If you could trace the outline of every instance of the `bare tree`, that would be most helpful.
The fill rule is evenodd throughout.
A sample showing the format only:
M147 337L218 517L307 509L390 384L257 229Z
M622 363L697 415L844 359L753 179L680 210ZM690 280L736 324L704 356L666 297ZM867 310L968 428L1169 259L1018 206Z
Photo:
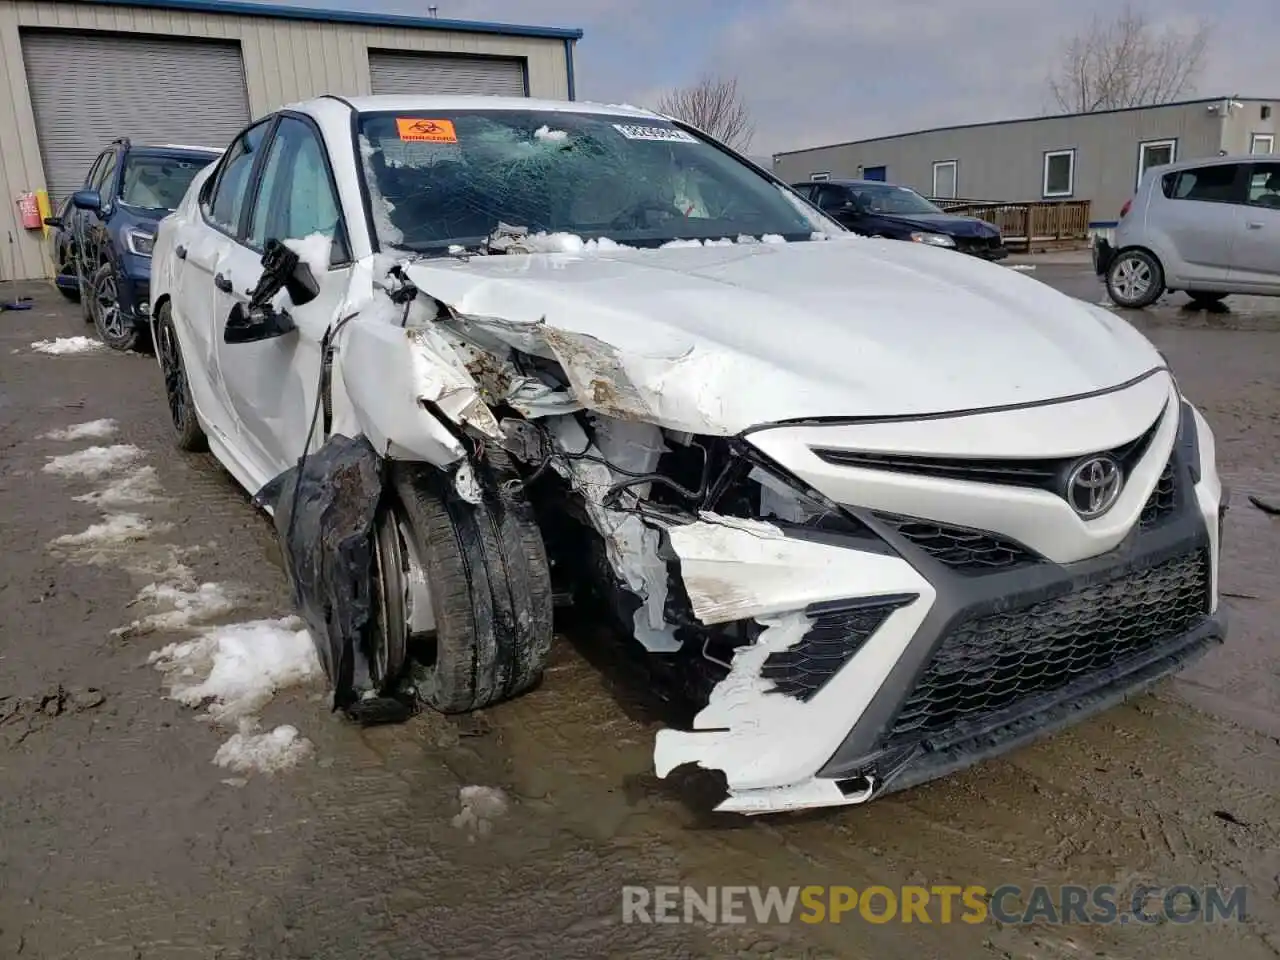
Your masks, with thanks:
M724 78L703 76L693 85L668 92L661 97L656 106L657 112L680 119L700 129L736 149L745 149L754 134L754 128L748 111L739 93L736 78Z
M1141 12L1127 4L1113 20L1103 21L1095 17L1087 29L1064 42L1057 67L1047 79L1048 90L1057 107L1069 114L1173 102L1195 90L1212 35L1212 25L1204 19L1189 27L1168 26L1160 30Z

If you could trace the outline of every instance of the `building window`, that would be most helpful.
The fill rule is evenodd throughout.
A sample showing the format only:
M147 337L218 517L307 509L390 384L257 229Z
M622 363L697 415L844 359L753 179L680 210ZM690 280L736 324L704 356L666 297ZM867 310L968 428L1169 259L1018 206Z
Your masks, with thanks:
M932 197L942 199L955 199L957 195L957 172L958 166L956 160L936 161L932 166Z
M1274 139L1274 135L1270 134L1253 134L1250 147L1250 153L1256 155L1269 155L1273 153Z
M1042 196L1048 198L1072 196L1074 189L1074 169L1076 153L1074 149L1046 152L1044 156Z
M1139 183L1146 170L1154 166L1165 165L1176 161L1177 139L1166 139L1143 142L1139 144L1137 177L1135 183Z
M830 179L830 172L820 172L810 174L810 180L816 182L824 182Z

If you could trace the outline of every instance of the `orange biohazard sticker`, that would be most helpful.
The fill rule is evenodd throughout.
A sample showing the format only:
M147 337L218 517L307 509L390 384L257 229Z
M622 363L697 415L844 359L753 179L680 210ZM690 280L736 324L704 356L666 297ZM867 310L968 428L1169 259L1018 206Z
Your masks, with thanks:
M457 137L453 122L447 120L411 118L397 118L396 123L399 136L402 141L419 141L445 143L457 143Z

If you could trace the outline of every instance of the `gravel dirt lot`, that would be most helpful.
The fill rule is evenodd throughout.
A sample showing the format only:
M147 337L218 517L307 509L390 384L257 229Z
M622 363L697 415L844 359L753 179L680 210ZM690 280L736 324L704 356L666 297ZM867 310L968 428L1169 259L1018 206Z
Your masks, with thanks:
M103 350L57 357L33 351L33 341L92 333L48 285L0 285L0 299L34 295L34 310L0 314L0 760L0 958L235 960L282 958L866 957L1123 958L1280 958L1280 600L1280 522L1249 505L1247 493L1280 498L1280 302L1237 299L1228 314L1186 313L1178 296L1134 318L1168 356L1183 388L1216 429L1220 467L1234 494L1226 525L1224 587L1232 623L1228 644L1158 690L1059 735L961 774L866 806L764 819L723 818L702 813L695 788L651 776L651 746L659 715L637 679L599 655L593 625L565 620L544 685L519 701L467 718L421 715L402 725L359 729L331 714L318 686L286 689L260 710L265 724L292 724L315 746L310 758L276 775L239 776L212 762L227 734L171 698L147 654L199 631L118 629L167 609L139 594L182 565L232 598L210 621L225 624L289 615L289 592L269 523L210 457L176 452L155 359ZM837 925L622 925L622 885L998 884L1246 885L1249 911L1244 922L1140 925L870 924L856 917ZM48 459L96 444L134 444L153 471L159 497L121 508L90 500L105 481L46 473ZM511 800L488 830L455 821L461 786L500 787ZM84 531L108 513L135 514L136 539L97 548L52 540ZM1103 290L1082 264L1042 263L1029 275L1096 303ZM118 421L111 439L60 441L44 434L103 417Z

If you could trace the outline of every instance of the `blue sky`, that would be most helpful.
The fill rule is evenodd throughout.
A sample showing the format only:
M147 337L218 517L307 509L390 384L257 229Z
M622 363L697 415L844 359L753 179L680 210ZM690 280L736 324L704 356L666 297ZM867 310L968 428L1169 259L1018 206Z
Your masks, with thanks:
M758 128L750 152L759 154L935 126L1039 114L1047 107L1044 76L1061 40L1085 26L1095 12L1115 11L1117 0L887 0L878 4L839 0L435 0L439 17L578 27L586 31L576 57L579 98L648 105L665 89L687 83L705 71L737 76ZM1206 16L1215 22L1215 39L1197 94L1280 97L1280 21L1274 0L1156 0L1145 4L1153 19L1174 24ZM301 6L347 8L425 16L427 0L273 0Z

